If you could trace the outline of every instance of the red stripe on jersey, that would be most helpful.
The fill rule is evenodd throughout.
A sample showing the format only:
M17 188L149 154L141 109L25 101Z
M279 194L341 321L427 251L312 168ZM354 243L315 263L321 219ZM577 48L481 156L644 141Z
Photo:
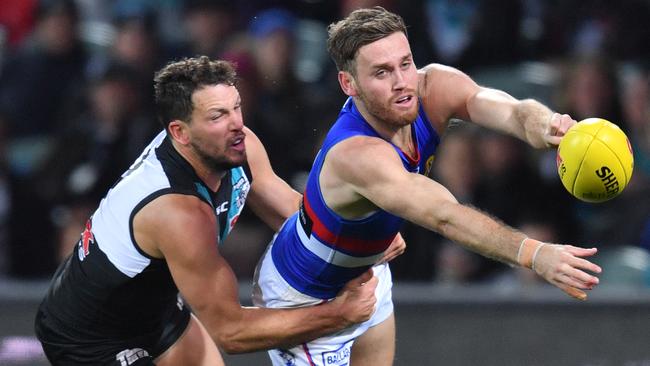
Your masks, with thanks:
M336 249L341 249L347 253L359 256L364 256L376 254L381 252L388 248L395 236L386 239L374 240L365 240L342 237L331 232L322 222L312 209L308 197L305 192L304 201L304 205L305 211L313 223L312 228L312 232L322 241Z

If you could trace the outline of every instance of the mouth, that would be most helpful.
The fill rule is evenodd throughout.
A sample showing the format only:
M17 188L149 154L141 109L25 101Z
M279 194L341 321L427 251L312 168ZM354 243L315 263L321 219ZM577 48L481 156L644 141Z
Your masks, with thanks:
M396 99L394 103L401 106L409 106L413 100L414 98L414 96L409 94L410 95L403 95Z
M244 151L245 149L245 145L244 141L245 139L245 135L242 135L232 140L231 147L239 151Z

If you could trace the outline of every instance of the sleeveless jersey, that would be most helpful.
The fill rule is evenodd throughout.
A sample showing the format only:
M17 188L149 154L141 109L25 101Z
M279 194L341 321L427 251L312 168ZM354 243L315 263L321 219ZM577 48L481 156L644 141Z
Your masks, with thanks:
M347 281L361 274L379 260L400 229L404 219L379 209L363 219L349 220L338 215L325 204L319 184L319 178L324 159L331 148L338 143L353 136L369 136L381 138L379 134L366 122L350 97L342 108L337 120L328 133L310 171L300 210L286 221L275 239L271 254L275 265L282 277L293 287L303 293L316 298L327 299L335 296ZM412 138L416 147L416 157L410 157L399 148L391 143L401 158L404 168L410 172L428 175L434 158L434 154L440 140L420 105L418 115L412 126ZM397 196L401 192L394 192Z
M240 215L252 181L250 172L247 165L230 169L223 178L217 192L213 192L200 180L191 166L174 148L164 130L156 137L115 186L111 188L87 223L75 251L57 271L49 291L41 306L42 311L78 336L82 342L109 337L126 337L158 331L164 325L162 321L177 305L178 290L174 283L165 260L150 257L136 243L133 230L133 218L140 209L156 198L166 194L183 194L196 196L213 207L219 227L215 244L223 242Z

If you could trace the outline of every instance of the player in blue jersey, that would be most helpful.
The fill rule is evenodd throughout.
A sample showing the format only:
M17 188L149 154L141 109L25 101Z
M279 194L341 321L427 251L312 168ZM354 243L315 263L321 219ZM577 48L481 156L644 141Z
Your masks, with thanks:
M299 211L286 221L258 265L253 297L256 305L271 307L288 307L311 304L331 298L344 286L345 282L372 267L379 281L376 291L377 309L370 320L333 335L292 348L268 351L274 365L391 365L394 357L395 326L391 296L391 275L387 264L375 265L405 219L437 232L469 249L503 262L531 268L548 281L576 298L586 299L586 291L597 285L600 267L583 258L597 253L595 248L588 249L537 241L483 213L459 203L445 187L427 177L437 147L450 119L462 119L515 136L537 148L555 147L575 121L568 116L555 113L535 100L518 100L501 91L481 87L465 74L454 68L432 64L416 70L402 18L379 7L354 11L347 18L329 26L328 49L337 66L339 86L349 97L326 137L312 167Z
M218 248L235 224L247 198L255 213L276 231L283 221L298 208L300 196L273 172L263 146L254 134L243 125L240 96L235 85L235 71L229 63L201 57L171 63L157 73L155 81L156 105L165 130L156 137L131 167L109 191L87 223L77 246L58 270L36 317L36 333L50 362L55 365L224 365L218 348L235 353L292 345L340 330L369 318L376 302L374 291L377 281L370 271L351 281L334 300L315 307L292 310L245 308L239 304L236 278ZM403 252L403 241L395 240L393 255Z

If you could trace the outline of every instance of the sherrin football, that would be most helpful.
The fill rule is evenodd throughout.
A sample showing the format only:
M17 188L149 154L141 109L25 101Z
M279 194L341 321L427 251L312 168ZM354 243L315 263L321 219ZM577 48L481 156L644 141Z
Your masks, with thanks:
M595 203L607 201L619 195L627 185L631 178L634 164L632 150L629 140L625 134L617 125L601 118L588 118L577 123L569 129L560 142L557 152L557 165L558 173L564 187L575 197L583 201Z

